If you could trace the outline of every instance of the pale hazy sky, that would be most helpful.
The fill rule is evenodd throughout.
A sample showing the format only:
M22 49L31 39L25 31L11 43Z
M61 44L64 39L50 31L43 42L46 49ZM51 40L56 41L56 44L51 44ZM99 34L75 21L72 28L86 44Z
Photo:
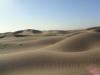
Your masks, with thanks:
M70 29L83 28L93 26L100 26L100 0L0 0L0 32L12 31L17 30L30 28L35 29L46 30L51 29Z

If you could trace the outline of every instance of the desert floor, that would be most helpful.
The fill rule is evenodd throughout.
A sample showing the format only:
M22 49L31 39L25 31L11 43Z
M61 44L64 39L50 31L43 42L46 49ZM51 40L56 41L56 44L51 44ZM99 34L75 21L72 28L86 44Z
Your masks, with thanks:
M88 72L87 68L91 65L96 65L94 66L100 67L100 27L93 27L95 28L91 28L80 30L76 30L62 31L58 30L50 31L45 31L31 30L31 29L13 32L5 33L1 33L0 36L0 75L90 75Z

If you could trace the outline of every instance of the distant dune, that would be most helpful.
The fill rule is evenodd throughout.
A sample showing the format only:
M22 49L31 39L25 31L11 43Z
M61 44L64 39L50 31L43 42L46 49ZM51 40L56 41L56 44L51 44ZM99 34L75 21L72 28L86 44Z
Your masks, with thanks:
M89 28L81 30L56 30L42 31L30 29L17 31L16 32L2 33L0 35L0 75L90 75L87 70L86 68L90 65L93 64L97 65L99 68L100 64L100 27L92 27L94 28Z

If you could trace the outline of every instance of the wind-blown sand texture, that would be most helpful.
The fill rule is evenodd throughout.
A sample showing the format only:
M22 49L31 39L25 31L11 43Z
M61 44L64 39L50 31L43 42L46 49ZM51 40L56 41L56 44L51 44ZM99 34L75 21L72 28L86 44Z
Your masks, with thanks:
M74 30L62 31L60 30L46 31L30 30L32 29L18 31L14 32L2 33L0 35L0 75L90 75L87 70L86 68L90 65L93 64L97 65L99 68L100 64L100 27L92 27L94 28L90 28L81 30Z

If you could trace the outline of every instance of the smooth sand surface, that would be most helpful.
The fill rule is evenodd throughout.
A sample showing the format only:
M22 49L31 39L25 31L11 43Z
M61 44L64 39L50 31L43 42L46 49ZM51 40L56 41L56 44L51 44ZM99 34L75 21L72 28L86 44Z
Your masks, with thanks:
M90 75L87 70L87 67L92 64L94 64L98 66L99 68L100 64L100 29L99 27L95 27L93 28L86 29L82 30L68 31L52 31L45 32L35 31L36 34L33 34L32 30L26 30L22 32L23 31L18 32L17 30L18 35L17 36L19 37L14 36L13 35L15 34L11 33L12 35L8 37L6 34L5 37L0 38L0 75ZM28 33L29 35L29 33L32 35L22 36L23 35L25 35ZM20 33L21 35L20 37L19 34ZM46 35L43 34L47 33L46 34ZM22 34L21 33L25 33L23 34ZM53 34L55 33L56 35Z

